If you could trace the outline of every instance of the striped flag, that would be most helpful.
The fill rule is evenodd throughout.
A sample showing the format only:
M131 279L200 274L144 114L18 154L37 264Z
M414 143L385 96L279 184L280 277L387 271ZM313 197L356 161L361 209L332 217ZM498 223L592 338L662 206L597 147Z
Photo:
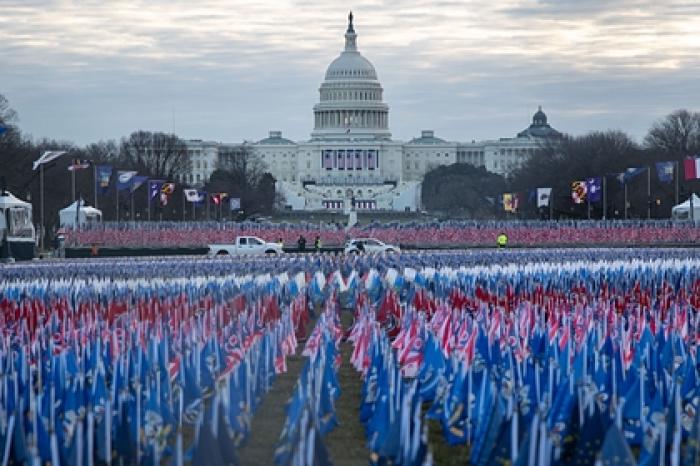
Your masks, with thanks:
M684 163L685 180L691 180L700 179L700 157L694 157L690 158L685 158Z
M66 168L70 171L75 171L89 168L91 166L91 162L88 160L74 159L71 164Z

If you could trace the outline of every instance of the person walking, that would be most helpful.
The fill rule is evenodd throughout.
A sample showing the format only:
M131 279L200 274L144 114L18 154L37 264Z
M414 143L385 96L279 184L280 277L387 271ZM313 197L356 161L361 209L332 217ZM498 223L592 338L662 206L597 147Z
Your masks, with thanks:
M298 247L299 251L305 251L306 241L306 240L303 235L300 235L300 236L297 242Z
M317 235L315 238L314 243L314 247L316 252L320 252L321 246L321 241L320 236Z

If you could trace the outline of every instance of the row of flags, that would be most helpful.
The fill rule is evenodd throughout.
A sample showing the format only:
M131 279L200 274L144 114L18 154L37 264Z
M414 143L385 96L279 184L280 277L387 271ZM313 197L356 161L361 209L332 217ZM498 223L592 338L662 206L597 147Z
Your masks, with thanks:
M0 312L6 330L0 344L0 422L9 428L0 431L0 443L14 462L87 464L112 452L126 463L158 464L169 460L216 466L235 462L235 449L249 432L250 418L295 347L310 304L326 307L303 350L310 362L302 374L279 446L291 454L277 464L326 464L320 437L334 427L334 404L340 388L335 377L341 333L338 317L341 295L356 312L349 339L355 347L350 361L363 378L359 417L365 425L371 464L431 464L425 432L426 418L438 421L448 444L470 444L471 464L626 464L677 464L696 464L700 437L697 346L700 337L698 256L691 251L599 250L595 261L583 259L591 252L562 251L553 263L550 252L409 254L352 258L247 259L230 262L182 259L111 262L73 262L13 267L1 280ZM183 427L196 431L189 446Z
M375 465L395 461L403 450L420 449L420 443L408 439L397 442L390 417L376 396L384 390L396 396L398 384L381 372L402 373L416 384L413 403L429 405L425 416L440 422L448 444L470 444L470 464L606 464L621 465L694 464L700 456L698 440L700 435L697 346L700 322L694 311L700 304L700 284L696 260L676 262L656 259L653 264L643 261L577 264L538 264L506 272L500 265L473 271L423 269L408 273L387 272L380 285L388 289L374 306L358 305L351 340L355 344L356 366L365 378L360 416L367 420L380 408L378 430L368 437ZM387 354L385 339L393 334L392 351ZM378 352L384 361L378 370L374 358ZM365 281L369 295L375 281ZM400 321L398 334L395 330L396 318ZM409 430L405 420L399 429ZM375 332L378 323L384 331Z
M294 314L303 308L293 305L301 298L298 286L304 287L303 275L292 281L262 276L218 279L200 277L158 283L146 275L137 280L108 279L100 285L95 279L57 280L37 286L37 281L2 281L3 291L0 306L5 332L0 347L0 435L4 463L66 465L103 463L144 464L184 464L219 466L238 464L236 448L248 435L253 414L278 373L286 371L285 359L296 350ZM50 277L53 266L42 270ZM196 435L183 435L186 429Z
M171 196L175 190L176 184L163 180L149 180L148 176L138 175L138 171L130 170L118 170L116 188L117 192L127 191L132 194L142 185L148 181L149 203L156 199L162 207L167 205ZM105 196L111 184L113 169L112 165L95 165L95 188L97 192ZM207 200L208 192L190 188L183 188L186 201L192 203L201 203ZM33 164L34 171L40 166L56 159L67 152L64 151L45 151ZM67 169L71 172L75 172L89 168L94 165L92 161L81 159L73 159ZM220 192L211 194L210 200L216 205L222 205L229 193ZM230 210L240 209L240 198L230 199Z
M597 203L602 201L603 191L603 177L591 177L584 180L576 180L571 183L571 199L574 204ZM535 188L526 194L520 193L504 193L501 198L504 211L509 212L517 212L526 200L530 202L535 202L538 208L550 206L551 188ZM662 183L671 183L676 176L677 162L673 161L656 162L654 166L656 170L658 181ZM700 179L700 156L684 158L683 165L686 181ZM613 177L623 186L646 171L650 171L653 167L631 167L622 172L608 175Z

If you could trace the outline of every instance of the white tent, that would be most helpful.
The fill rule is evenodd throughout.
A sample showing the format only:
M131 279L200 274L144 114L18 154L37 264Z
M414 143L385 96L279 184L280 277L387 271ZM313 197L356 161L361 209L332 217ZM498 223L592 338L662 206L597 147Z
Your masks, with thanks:
M98 209L85 205L84 201L76 201L59 212L60 222L60 226L62 227L66 226L75 227L77 218L80 225L99 223L102 218L102 212ZM78 202L80 202L80 207L78 212Z
M0 229L5 229L7 220L5 212L10 208L14 212L13 215L18 218L13 219L19 228L20 224L28 223L31 228L32 222L32 205L29 203L19 199L9 192L7 191L0 193L0 211L3 215L0 215ZM19 222L20 218L16 216L22 213L22 222Z
M17 207L25 207L31 209L31 204L20 199L16 197L8 191L3 192L5 193L0 194L0 208Z
M689 220L690 218L691 202L690 198L684 202L677 205L672 208L672 218L678 220ZM696 222L700 222L700 197L699 197L693 193L692 195L693 213L693 218Z

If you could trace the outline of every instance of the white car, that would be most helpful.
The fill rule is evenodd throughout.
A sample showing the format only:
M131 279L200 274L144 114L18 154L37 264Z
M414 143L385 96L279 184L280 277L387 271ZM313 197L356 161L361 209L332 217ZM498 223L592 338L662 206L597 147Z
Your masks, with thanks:
M372 238L356 238L348 241L345 246L344 250L345 254L355 254L363 252L368 253L389 253L400 252L400 248L395 245L387 244L379 240Z
M282 246L277 243L266 242L260 238L252 236L238 236L233 244L208 244L208 255L266 255L283 254Z

